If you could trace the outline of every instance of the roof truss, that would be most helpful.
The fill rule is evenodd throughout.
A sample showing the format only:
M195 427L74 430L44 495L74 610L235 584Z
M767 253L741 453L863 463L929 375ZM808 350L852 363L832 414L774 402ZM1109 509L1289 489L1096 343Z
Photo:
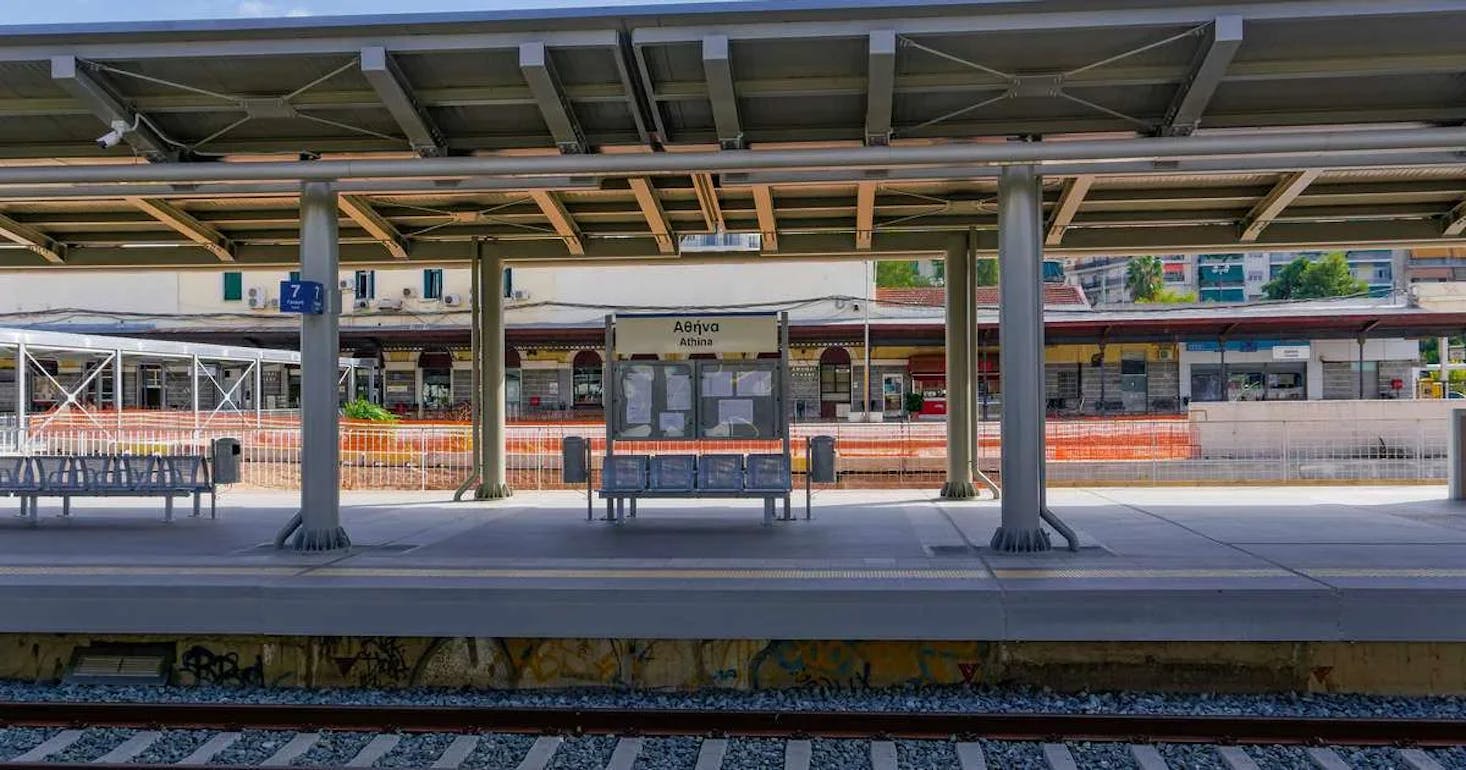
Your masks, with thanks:
M880 30L869 33L868 49L866 143L877 147L889 144L893 128L892 124L896 65L896 33L892 30Z
M447 151L446 144L442 134L410 88L397 66L385 49L381 47L367 47L362 50L360 57L360 68L363 75L404 133L415 152L422 157L433 157L445 155Z
M564 154L579 154L587 151L587 142L555 70L546 46L542 42L523 43L519 48L519 64L521 72L533 95L540 112L558 148Z
M572 255L586 255L586 246L579 228L556 193L546 190L534 190L529 193L533 199Z
M1050 219L1045 238L1045 246L1057 246L1061 244L1065 233L1077 213L1094 181L1094 175L1079 175L1066 180L1058 203Z
M707 91L711 103L719 144L725 149L740 149L744 147L743 129L740 120L731 62L729 39L727 35L709 35L702 40L702 55Z
M1447 215L1445 227L1443 231L1444 235L1453 237L1461 235L1466 232L1466 200L1463 200Z
M52 80L79 102L102 123L110 129L125 127L122 138L137 152L154 161L177 159L178 152L143 119L142 115L114 93L112 88L103 82L100 75L87 71L75 56L55 56L50 59Z
M1243 40L1243 22L1241 16L1228 15L1217 17L1206 30L1205 37L1192 63L1187 77L1175 97L1159 130L1162 135L1184 136L1193 133L1201 123L1205 111L1223 78Z
M129 203L170 228L182 234L211 253L221 262L234 262L236 247L232 242L215 228L202 222L178 207L164 200L148 198L129 198Z
M35 228L17 221L0 213L0 236L12 242L23 246L30 251L43 257L48 263L61 264L65 262L66 246Z
M753 196L762 239L762 246L765 251L773 252L778 251L778 226L776 208L772 187L768 185L757 185L752 188Z
M379 213L366 197L354 195L339 195L339 206L341 211L381 244L394 259L403 260L409 258L409 242L394 225Z
M1264 230L1317 179L1321 172L1312 169L1298 171L1288 174L1276 184L1269 194L1262 199L1248 214L1243 220L1240 238L1241 242L1256 242Z
M658 249L661 253L670 254L677 252L677 244L660 199L651 180L643 177L636 177L628 180L630 186L651 232L657 243Z

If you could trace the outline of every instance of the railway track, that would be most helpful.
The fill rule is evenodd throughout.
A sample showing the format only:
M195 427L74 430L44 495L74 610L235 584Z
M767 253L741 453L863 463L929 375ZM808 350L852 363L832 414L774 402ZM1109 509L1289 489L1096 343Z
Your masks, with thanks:
M1142 770L1190 770L1193 765L1238 770L1308 767L1324 770L1389 767L1405 770L1455 770L1454 751L1466 746L1466 721L1405 719L989 713L978 714L807 711L676 710L139 703L0 703L0 732L24 731L31 744L0 758L0 768L138 768L297 767L547 770L553 768L624 770L683 767L689 770L743 770L744 766L788 770L938 768L961 770L1013 767L1047 770L1085 770L1087 752L1105 754L1104 767L1136 767ZM761 753L758 765L747 765L750 745ZM915 750L941 756L912 761Z

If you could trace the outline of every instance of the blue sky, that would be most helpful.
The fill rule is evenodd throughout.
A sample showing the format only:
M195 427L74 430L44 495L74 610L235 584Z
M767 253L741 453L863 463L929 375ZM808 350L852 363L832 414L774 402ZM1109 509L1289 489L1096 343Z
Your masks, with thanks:
M5 12L0 15L0 25L38 24L72 22L139 21L220 18L256 18L288 16L366 14L530 8L635 5L665 3L671 0L0 0Z

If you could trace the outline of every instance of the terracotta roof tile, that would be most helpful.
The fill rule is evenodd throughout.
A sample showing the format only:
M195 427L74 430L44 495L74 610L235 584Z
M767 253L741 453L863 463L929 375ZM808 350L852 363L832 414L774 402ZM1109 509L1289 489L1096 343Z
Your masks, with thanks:
M910 288L878 288L876 294L877 301L899 304L927 306L943 306L945 296L945 289L941 287L914 287ZM1088 307L1089 305L1081 287L1067 284L1045 283L1043 289L1045 307L1070 306ZM986 286L977 288L977 303L979 307L997 307L999 303L999 287Z

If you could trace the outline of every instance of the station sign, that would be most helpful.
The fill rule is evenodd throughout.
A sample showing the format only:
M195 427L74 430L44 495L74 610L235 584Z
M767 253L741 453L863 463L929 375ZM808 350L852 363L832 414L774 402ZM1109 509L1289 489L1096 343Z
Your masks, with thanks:
M754 353L779 351L779 316L768 314L660 314L649 315L617 316L615 323L616 353L629 355L644 354Z
M325 313L325 292L323 283L313 281L287 280L280 283L280 291L279 310L284 313L320 315Z
M1308 360L1311 354L1311 350L1309 345L1277 345L1272 348L1273 360Z

